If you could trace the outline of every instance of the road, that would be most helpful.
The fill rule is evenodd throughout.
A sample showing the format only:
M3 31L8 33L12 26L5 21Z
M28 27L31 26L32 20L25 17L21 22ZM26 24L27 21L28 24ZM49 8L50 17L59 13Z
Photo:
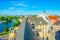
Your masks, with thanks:
M32 26L27 20L26 18L21 25L18 27L20 27L18 31L16 31L14 39L11 40L37 40L37 39L32 30Z

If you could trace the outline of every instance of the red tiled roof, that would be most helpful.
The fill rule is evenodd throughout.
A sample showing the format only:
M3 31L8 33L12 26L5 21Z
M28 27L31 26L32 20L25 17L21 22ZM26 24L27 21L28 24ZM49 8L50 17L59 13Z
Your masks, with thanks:
M51 20L57 20L59 18L55 16L49 16L47 17Z
M50 22L55 23L58 21L58 17L54 16L48 16L48 20L49 18Z

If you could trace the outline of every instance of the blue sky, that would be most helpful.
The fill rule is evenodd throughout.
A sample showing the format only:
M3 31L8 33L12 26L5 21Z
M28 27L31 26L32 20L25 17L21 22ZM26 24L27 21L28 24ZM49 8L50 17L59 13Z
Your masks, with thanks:
M60 12L60 0L0 0L0 15L22 15L20 14L25 15L35 15L40 13L43 12L44 8L48 14L59 14Z

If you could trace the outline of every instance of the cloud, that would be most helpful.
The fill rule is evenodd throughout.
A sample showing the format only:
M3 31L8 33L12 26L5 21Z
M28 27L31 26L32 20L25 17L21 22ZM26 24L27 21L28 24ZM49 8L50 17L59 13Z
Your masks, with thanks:
M17 9L23 9L28 6L22 2L15 1L11 1L11 3L10 1L11 6L7 8L10 10Z
M11 5L18 6L27 7L27 5L22 2L18 3L14 3Z
M4 10L0 11L0 15L12 15L10 16L15 15L22 15L20 14L24 11L22 10L5 10L3 11Z

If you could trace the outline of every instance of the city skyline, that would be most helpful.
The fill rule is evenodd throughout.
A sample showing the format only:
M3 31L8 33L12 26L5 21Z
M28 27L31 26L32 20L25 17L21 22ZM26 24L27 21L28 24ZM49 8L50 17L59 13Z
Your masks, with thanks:
M43 12L44 8L48 14L56 15L55 14L57 15L58 14L59 16L60 12L60 1L58 0L0 0L0 15L22 15L20 14L25 15L36 15L42 12Z

